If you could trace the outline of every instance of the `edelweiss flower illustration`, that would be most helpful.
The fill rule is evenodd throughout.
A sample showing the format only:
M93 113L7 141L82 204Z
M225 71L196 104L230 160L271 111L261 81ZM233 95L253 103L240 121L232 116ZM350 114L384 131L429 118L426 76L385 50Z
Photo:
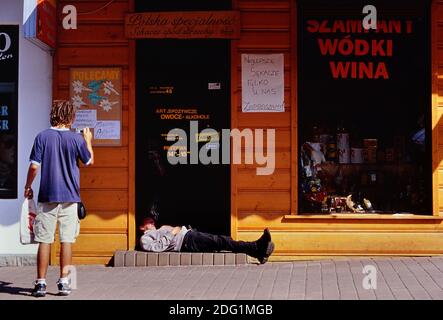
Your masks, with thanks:
M78 80L74 81L73 82L73 89L76 94L79 94L83 92L84 91L92 91L92 90L88 88L83 85L82 81Z
M111 102L107 99L102 99L104 100L101 100L99 104L100 106L101 107L102 107L104 111L108 112L108 111L112 110L112 106L116 104L118 104L118 102Z
M84 104L83 98L81 96L77 94L78 95L73 96L72 99L73 104L76 109L82 108L80 107L87 104L85 102Z
M110 93L112 92L117 95L119 95L119 94L114 88L114 86L112 82L111 81L108 81L104 82L104 93L108 95L112 94Z
M88 87L91 91L92 92L88 94L88 98L91 102L92 105L95 106L100 102L100 100L106 98L98 93L104 80L94 80L92 81L88 83Z

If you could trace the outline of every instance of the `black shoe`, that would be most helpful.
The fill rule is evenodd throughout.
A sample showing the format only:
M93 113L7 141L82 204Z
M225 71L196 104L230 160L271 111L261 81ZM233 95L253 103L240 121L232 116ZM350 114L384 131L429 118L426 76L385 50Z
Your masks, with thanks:
M265 228L261 237L256 241L257 245L259 251L263 251L266 250L268 243L272 241L271 236L271 234L268 228Z
M270 255L273 253L274 249L275 246L273 242L269 241L271 242L268 242L267 246L264 252L257 258L261 265L267 262Z
M57 281L57 286L59 291L59 295L64 296L66 296L70 294L71 292L71 288L69 283L63 283L59 281Z
M32 291L32 296L37 297L45 297L46 293L46 291L47 285L44 283L38 283L37 280L34 284L34 288Z

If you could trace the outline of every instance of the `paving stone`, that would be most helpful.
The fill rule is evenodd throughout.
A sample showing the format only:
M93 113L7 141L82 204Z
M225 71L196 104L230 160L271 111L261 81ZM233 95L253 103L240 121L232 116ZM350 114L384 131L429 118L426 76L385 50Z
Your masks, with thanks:
M125 266L128 267L134 267L136 263L136 251L127 251L125 255Z
M191 258L191 265L203 265L203 253L192 253Z
M225 253L224 262L225 265L235 265L235 262L236 258L234 253Z
M114 267L124 267L125 265L125 257L126 251L120 250L119 250L115 252L114 257Z
M159 254L157 253L152 252L148 252L147 255L147 266L158 266L159 262Z
M224 265L224 257L225 257L223 253L214 253L213 260L213 264L216 265Z
M236 254L235 260L235 264L237 265L241 265L248 264L248 256L245 254Z
M203 253L203 259L202 264L205 265L213 265L214 263L214 254L212 253Z
M191 253L184 252L182 253L181 254L180 264L184 266L188 266L191 265Z
M159 254L158 259L158 266L168 266L169 264L169 253L168 253L163 252Z
M180 264L180 253L176 252L173 252L169 253L169 265L172 266L179 266Z
M136 266L139 267L145 267L147 262L147 254L148 253L139 251L139 252L136 253Z

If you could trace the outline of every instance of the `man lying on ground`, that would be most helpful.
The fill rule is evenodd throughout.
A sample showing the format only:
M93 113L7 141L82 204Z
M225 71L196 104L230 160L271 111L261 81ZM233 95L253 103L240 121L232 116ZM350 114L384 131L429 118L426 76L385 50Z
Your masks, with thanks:
M221 235L217 235L201 232L181 226L174 227L164 225L157 229L155 225L155 221L149 217L143 220L140 230L144 232L140 239L140 244L144 251L161 252L169 251L184 252L210 252L229 251L235 253L244 253L255 258L262 264L266 263L274 248L274 244L271 240L271 235L268 228L265 229L262 236L258 240L250 242L240 241L235 241L230 237Z

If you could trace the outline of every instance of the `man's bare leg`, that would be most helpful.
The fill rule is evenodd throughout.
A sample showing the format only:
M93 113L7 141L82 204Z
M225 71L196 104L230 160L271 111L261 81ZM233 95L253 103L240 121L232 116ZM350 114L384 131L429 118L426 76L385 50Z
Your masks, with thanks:
M64 278L68 277L69 273L69 266L72 265L72 244L70 243L61 243L60 264L60 278Z
M51 249L50 244L44 243L40 243L39 245L37 257L37 279L45 279L46 277L48 266L49 265L50 251Z

